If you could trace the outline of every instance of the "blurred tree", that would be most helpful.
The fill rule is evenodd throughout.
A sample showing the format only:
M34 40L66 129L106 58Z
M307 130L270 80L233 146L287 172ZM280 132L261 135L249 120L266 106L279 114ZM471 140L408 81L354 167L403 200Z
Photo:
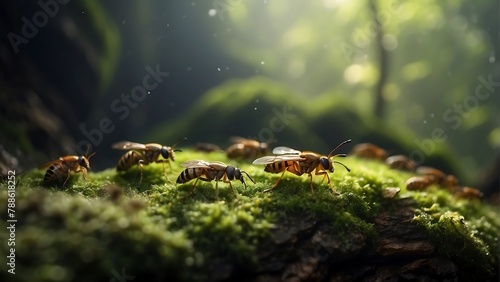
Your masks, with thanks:
M379 63L379 67L380 71L377 83L374 92L374 114L378 117L382 118L384 115L385 106L385 102L383 94L385 83L387 79L388 69L388 53L383 43L384 30L380 20L378 11L376 1L367 1L370 8L370 12L373 18L376 28L376 42L378 51Z
M309 97L327 95L344 95L349 97L354 105L362 110L384 116L388 120L394 120L418 133L413 145L425 154L426 158L433 154L437 143L443 143L451 148L461 157L461 166L467 170L464 180L476 182L479 170L492 159L492 152L498 145L496 130L497 122L489 117L498 115L499 95L494 94L500 82L497 54L498 40L498 3L482 0L470 5L457 0L408 2L389 0L379 0L375 8L373 1L342 1L326 0L312 3L296 3L292 5L284 1L245 2L241 1L230 1L232 5L224 9L224 20L217 20L215 13L212 23L214 30L226 30L218 37L220 46L260 73L289 85L301 95ZM443 132L442 139L433 138L433 132ZM476 87L482 87L482 97L477 96ZM390 65L386 62L389 54L392 60ZM426 148L419 148L421 143L428 144Z

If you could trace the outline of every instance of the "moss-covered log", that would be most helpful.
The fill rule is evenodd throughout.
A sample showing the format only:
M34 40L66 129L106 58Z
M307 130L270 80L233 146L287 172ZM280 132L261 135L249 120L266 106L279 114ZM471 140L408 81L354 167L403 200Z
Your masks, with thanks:
M117 281L121 278L156 281L214 281L242 279L249 281L295 281L328 280L335 281L370 280L442 280L498 279L498 242L500 219L496 208L477 200L458 199L445 189L433 186L424 191L407 191L403 184L411 174L390 169L383 163L350 157L342 159L352 172L339 168L331 176L335 192L318 176L313 177L315 196L311 193L309 178L285 174L277 188L268 193L261 192L271 187L280 175L265 173L262 168L243 161L228 160L221 152L206 154L183 148L170 168L166 165L164 175L161 163L144 166L144 176L140 188L138 168L120 174L113 169L89 174L90 181L85 181L80 176L72 177L65 188L40 186L44 171L35 170L18 176L15 194L15 246L8 246L8 212L1 213L1 257L6 258L10 253L10 248L15 248L15 275L3 270L1 281ZM174 185L176 178L183 169L179 164L190 159L217 160L240 167L253 177L257 184L247 183L247 189L238 180L232 183L238 194L234 194L227 183L219 183L219 201L215 192L215 183L199 182L194 190L194 180L182 185ZM2 189L0 196L2 210L7 211L9 193Z

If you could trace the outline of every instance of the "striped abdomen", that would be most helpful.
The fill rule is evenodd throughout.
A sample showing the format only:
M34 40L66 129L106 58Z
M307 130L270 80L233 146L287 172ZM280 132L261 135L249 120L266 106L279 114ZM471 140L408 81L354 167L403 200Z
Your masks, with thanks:
M206 169L200 168L187 168L179 175L176 181L178 183L185 183L191 180L199 177L203 175L205 170Z
M143 156L137 152L135 151L127 151L119 160L117 166L117 171L124 171L129 169L133 166L139 163L140 160L142 160Z
M277 161L279 162L269 163L271 164L266 164L265 169L266 172L274 173L278 173L284 171L287 167L294 166L296 162L297 161Z
M64 182L67 178L69 173L69 171L66 165L60 162L56 163L54 163L50 166L46 172L43 182L46 184L56 183L56 182L60 183Z

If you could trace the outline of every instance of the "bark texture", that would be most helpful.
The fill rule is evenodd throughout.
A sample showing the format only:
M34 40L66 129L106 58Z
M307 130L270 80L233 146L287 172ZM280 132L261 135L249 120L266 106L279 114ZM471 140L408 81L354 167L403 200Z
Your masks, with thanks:
M373 217L373 223L378 235L377 239L371 240L365 234L355 231L341 235L331 228L327 220L318 220L305 216L290 217L282 221L275 231L271 242L260 248L259 268L254 269L238 269L223 261L217 261L212 264L212 277L213 281L241 279L248 281L400 281L455 281L467 278L469 274L459 268L455 262L438 254L434 245L426 235L425 230L412 221L416 204L411 198L396 200L394 207Z

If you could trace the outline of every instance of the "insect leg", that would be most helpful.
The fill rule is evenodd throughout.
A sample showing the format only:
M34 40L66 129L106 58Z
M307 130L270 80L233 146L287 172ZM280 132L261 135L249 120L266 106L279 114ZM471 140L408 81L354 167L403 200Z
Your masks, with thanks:
M82 167L79 168L79 169L82 173L84 179L88 181L87 170L86 168Z
M320 186L322 184L326 177L326 173L324 176L324 178L323 176L321 183L320 181ZM317 174L316 173L316 175L317 175Z
M170 160L167 160L168 165L169 163L170 173L172 172L172 168Z
M325 175L328 180L328 183L333 193L337 193L334 188L331 182L331 180L328 174L328 173L325 172Z
M232 191L233 189L233 192L236 197L237 199L238 197L238 193L236 193L236 188L235 190L232 183L231 185L231 181L227 181L229 184L229 188L230 186ZM245 183L244 181L243 183Z
M166 173L164 163L166 162L168 163L170 168L170 172L172 172L172 168L169 160L158 160L154 162L158 163L162 163L162 166L163 174L166 179L170 184L171 182L168 177Z
M142 182L143 176L143 162L145 162L141 159L139 159L137 163L138 167L139 167L140 177L138 187L140 187Z
M231 182L228 182L232 190L236 197L238 197L238 193L237 195L235 188L233 187Z
M314 188L313 185L312 179L312 175L313 174L309 173L310 181L310 185L312 192L313 198L315 198Z
M328 179L328 183L333 193L337 193L333 187L332 183L327 171L323 171L318 168L320 167L317 167L315 171L315 175L324 175L323 180L322 178L321 184L324 181L325 177Z
M227 183L229 183L229 185L231 188L236 197L238 197L238 195L235 189L232 185L231 181L228 179L227 175L224 175L223 181Z
M196 189L196 185L199 179L197 178L193 186L193 189L187 194L182 197L183 198L185 198L189 196L194 193L194 192Z
M277 187L278 184L283 176L287 170L286 168L281 175L277 180L275 183L272 188L264 190L263 192L265 193L270 191Z
M287 170L292 173L298 176L300 176L304 173L301 170L299 163L295 163L291 166L287 167Z
M81 172L82 174L84 179L87 180L88 180L87 173L87 172L86 168L79 166L78 168L73 171L76 173Z
M219 201L218 192L218 182L220 181L216 180L216 197L217 201Z
M67 173L68 177L67 175L66 179L63 184L62 188L64 188L67 182L70 177L70 175L71 169L68 169Z
M171 182L168 177L165 170L165 166L164 165L165 161L162 162L162 167L163 173L166 179L170 184ZM167 160L166 162L168 163L170 168L170 172L172 172L172 168L170 162Z

